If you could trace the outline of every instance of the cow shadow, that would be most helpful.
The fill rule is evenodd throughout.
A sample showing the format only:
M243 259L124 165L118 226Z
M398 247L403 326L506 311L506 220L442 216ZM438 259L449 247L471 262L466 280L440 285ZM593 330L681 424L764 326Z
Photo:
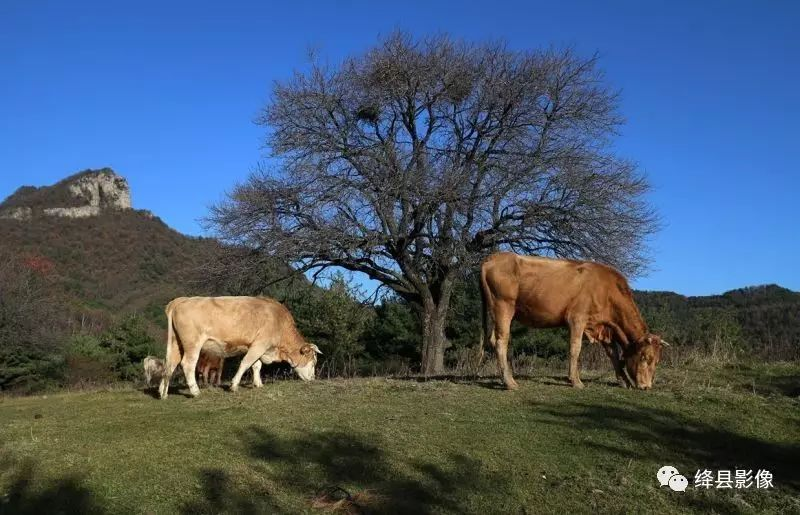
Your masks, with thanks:
M435 463L419 460L406 460L388 455L380 445L381 437L341 432L313 432L290 438L279 437L262 427L252 426L238 434L240 442L256 460L256 473L264 475L271 482L301 498L308 499L308 506L332 509L348 513L397 513L466 512L470 496L495 496L499 506L508 502L509 497L506 482L499 474L488 470L482 463L463 454L453 453ZM510 511L519 511L520 506Z
M432 376L404 376L390 377L394 380L409 381L420 383L443 381L455 384L474 386L494 390L507 390L500 376L480 375L463 375L445 374ZM549 373L541 374L514 374L514 380L550 386L573 388L566 374L562 375ZM599 376L583 376L582 381L585 386L622 387L615 379Z
M36 463L29 459L17 463L6 458L0 465L9 476L8 483L0 500L0 514L30 515L79 513L84 514L102 514L107 512L100 501L92 491L84 485L83 479L77 475L70 475L57 479L44 479L38 475Z
M185 398L192 398L192 397L188 390L188 387L175 385L177 386L170 386L168 391L168 395L181 396ZM142 393L155 399L160 399L159 389L158 385L154 386L147 386L137 389Z
M674 465L687 477L692 486L696 470L724 470L747 469L755 473L761 469L770 470L774 479L774 487L800 494L800 443L776 442L741 434L736 427L725 427L669 411L619 400L613 405L599 405L588 402L564 402L554 405L530 402L543 424L555 426L558 430L592 434L600 429L622 435L621 441L631 441L633 445L613 446L603 443L601 439L583 439L580 444L595 449L602 455L608 453L639 462L653 462L653 473L664 464ZM697 510L726 513L742 511L742 506L734 504L735 496L718 494L727 490L706 492L700 491L694 492L709 495L679 496L680 501ZM755 496L762 492L751 490L738 490L737 495Z
M505 386L499 377L481 376L475 375L442 374L440 375L432 375L426 376L416 375L390 376L389 378L393 380L421 383L449 382L454 384L475 386L495 390L504 390ZM525 379L525 375L514 378Z

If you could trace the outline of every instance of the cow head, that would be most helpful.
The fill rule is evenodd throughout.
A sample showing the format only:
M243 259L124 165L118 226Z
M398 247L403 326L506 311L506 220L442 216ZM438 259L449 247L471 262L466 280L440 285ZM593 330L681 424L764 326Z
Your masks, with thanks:
M315 367L317 360L317 354L322 354L319 348L314 344L310 344L306 343L294 352L287 353L284 360L287 361L302 380L307 381L313 380L315 376Z
M656 366L661 359L662 349L662 342L660 336L649 334L630 347L631 352L625 354L625 360L626 368L630 377L638 388L645 390L652 388L654 380Z

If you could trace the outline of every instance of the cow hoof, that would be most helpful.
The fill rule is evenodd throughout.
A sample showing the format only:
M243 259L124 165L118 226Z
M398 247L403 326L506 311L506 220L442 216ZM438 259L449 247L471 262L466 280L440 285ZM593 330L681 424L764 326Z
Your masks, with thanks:
M584 384L580 381L573 381L572 383L572 387L578 389L583 389L585 388Z
M200 395L200 389L196 387L194 388L190 388L190 394L192 397L196 397Z
M263 384L254 384L253 387L256 388L262 388L263 386Z
M516 390L520 387L519 386L516 382L510 382L505 384L506 389L510 391Z

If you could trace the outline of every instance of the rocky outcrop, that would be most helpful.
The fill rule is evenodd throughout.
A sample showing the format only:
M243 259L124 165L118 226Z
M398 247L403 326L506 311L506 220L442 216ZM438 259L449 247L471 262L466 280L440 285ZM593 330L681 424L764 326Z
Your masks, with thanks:
M17 207L0 211L0 218L4 218L20 220L28 220L32 218L32 208L28 207Z
M130 190L126 179L109 168L98 170L88 170L69 177L52 186L38 188L22 187L0 205L0 218L28 220L35 216L47 216L77 218L97 216L108 210L126 210L132 208Z
M76 197L87 199L89 206L93 207L117 209L131 209L130 190L126 179L110 170L104 170L97 173L81 176L68 185L69 191Z

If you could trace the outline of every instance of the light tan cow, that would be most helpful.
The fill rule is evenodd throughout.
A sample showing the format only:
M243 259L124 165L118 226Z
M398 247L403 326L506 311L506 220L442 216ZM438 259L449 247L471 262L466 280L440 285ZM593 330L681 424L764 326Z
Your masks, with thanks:
M277 361L287 361L302 380L314 380L317 353L321 354L317 346L306 342L297 330L290 312L280 302L264 297L183 297L172 300L166 308L168 324L166 361L164 375L160 387L161 399L167 398L170 377L180 362L192 395L197 396L200 392L196 382L195 369L201 351L215 355L227 357L245 354L231 384L231 391L236 391L245 371L260 360L259 365L254 368L254 386L261 386L260 373L260 362L267 364Z
M612 362L619 381L626 386L630 384L621 363L615 344L621 347L626 368L638 388L647 389L652 387L656 366L662 355L662 341L659 336L650 333L634 301L632 293L624 276L612 267L597 263L583 261L552 259L501 252L489 256L481 265L481 288L484 307L484 337L496 350L501 374L508 390L517 387L507 360L507 352L512 318L534 328L568 326L570 330L570 350L569 379L574 387L583 388L579 372L579 357L584 334L592 341L602 343Z

